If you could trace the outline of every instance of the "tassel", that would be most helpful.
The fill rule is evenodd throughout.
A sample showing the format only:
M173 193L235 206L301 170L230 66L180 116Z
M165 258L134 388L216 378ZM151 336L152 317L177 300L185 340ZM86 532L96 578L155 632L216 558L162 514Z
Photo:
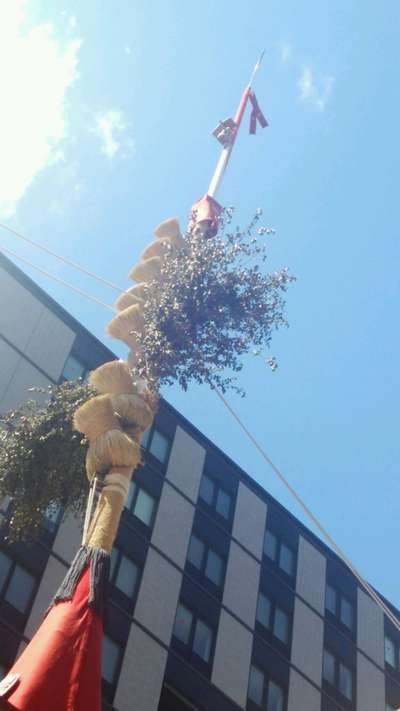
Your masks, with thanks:
M93 607L101 615L105 606L107 591L107 585L109 577L110 565L110 555L103 549L82 546L78 551L63 581L46 613L47 614L53 606L59 603L71 600L81 577L88 565L90 565L90 590L87 603L89 607Z

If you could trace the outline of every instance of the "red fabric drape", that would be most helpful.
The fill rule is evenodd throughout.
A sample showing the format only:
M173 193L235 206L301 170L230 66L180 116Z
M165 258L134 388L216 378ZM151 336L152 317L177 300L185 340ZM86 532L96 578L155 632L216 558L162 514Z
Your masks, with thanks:
M9 673L20 675L18 685L6 695L5 699L10 709L20 711L101 711L101 654L103 630L102 620L99 614L87 604L90 584L90 571L88 566L81 577L71 601L59 603L53 606L35 635Z

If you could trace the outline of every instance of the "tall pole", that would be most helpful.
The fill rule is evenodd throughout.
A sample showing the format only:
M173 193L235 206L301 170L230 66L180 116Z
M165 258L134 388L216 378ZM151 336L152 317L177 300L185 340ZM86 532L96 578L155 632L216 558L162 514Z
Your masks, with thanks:
M232 152L240 127L246 106L250 95L253 82L261 64L265 52L263 51L253 70L250 80L244 91L237 109L234 119L235 128L230 143L223 148L207 192L208 195L215 198L230 159Z

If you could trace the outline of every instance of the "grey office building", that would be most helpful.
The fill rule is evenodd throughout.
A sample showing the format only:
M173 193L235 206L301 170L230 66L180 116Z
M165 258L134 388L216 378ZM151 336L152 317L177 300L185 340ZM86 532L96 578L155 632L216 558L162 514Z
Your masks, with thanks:
M113 553L103 651L103 708L121 711L260 711L390 711L400 706L400 634L334 553L163 399L153 427L143 441L144 465L135 473ZM0 411L6 410L26 400L28 387L76 378L115 356L5 257L0 257ZM80 542L80 528L72 518L61 521L50 515L37 541L9 546L0 538L0 673L4 673L34 633ZM3 501L3 520L7 517L8 502Z

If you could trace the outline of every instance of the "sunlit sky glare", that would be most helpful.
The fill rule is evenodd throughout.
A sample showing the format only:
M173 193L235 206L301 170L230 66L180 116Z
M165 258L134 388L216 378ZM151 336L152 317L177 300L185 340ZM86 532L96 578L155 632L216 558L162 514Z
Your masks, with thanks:
M280 364L273 373L262 358L248 357L240 379L248 394L245 400L228 397L261 442L366 577L400 607L400 581L397 569L399 529L399 244L397 212L399 173L399 2L377 3L260 0L234 5L226 0L197 2L120 0L116 3L91 0L5 0L0 5L0 220L125 288L128 272L161 219L178 215L184 228L191 205L206 190L220 150L211 133L219 119L231 116L262 48L267 51L254 88L270 126L249 137L247 116L219 198L224 205L235 205L236 222L244 226L258 207L264 208L264 223L278 232L271 240L269 268L288 266L297 277L286 298L290 328L275 335L270 352ZM303 515L208 389L194 387L184 394L174 387L163 391L166 398L301 520ZM23 266L38 283L117 354L124 357L125 349L103 335L109 313ZM0 243L111 304L116 295L0 230Z

